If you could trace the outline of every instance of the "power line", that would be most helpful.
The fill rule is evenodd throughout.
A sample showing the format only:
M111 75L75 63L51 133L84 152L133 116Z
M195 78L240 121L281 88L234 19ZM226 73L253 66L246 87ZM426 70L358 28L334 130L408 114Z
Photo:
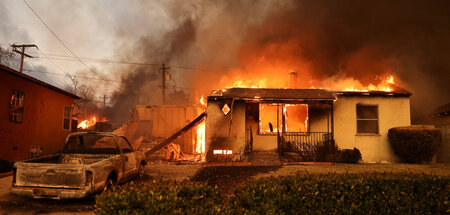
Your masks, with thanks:
M26 0L23 0L24 2L36 16L44 25L52 34L72 55L81 63L91 72L97 76L101 79L115 88L116 87L110 84L112 83L109 82L92 69L85 63L69 48L56 34L43 20L35 11Z
M61 75L68 76L65 74L58 73L46 72L40 71L28 69L24 69L24 71L32 72L36 72L40 73L56 75ZM93 80L97 80L104 81L101 79L91 77L81 76L74 75L70 75L70 76L78 78ZM109 80L107 81L114 82L120 82L122 81L116 80Z
M72 76L67 72L65 71L61 68L54 62L52 61L53 60L47 57L45 53L41 52L45 56L48 58L45 58L53 64L53 65L67 76Z
M147 66L160 66L160 64L154 63L133 62L125 61L114 60L108 59L88 58L83 57L79 57L79 58L84 60L96 62L101 63L110 63L125 64L129 64ZM45 53L46 55L51 56L50 58L57 60L67 60L71 61L78 60L72 56L55 54ZM170 65L170 67L175 68L191 70L206 70L201 68L196 67L188 66Z

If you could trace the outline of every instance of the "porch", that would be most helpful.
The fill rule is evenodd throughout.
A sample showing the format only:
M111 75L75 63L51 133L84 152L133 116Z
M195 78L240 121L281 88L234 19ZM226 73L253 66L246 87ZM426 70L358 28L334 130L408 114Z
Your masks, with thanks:
M208 98L208 103L206 125L206 140L207 161L216 161L220 160L237 161L247 160L257 153L274 154L281 156L288 156L301 157L301 161L315 161L314 156L319 148L330 145L333 141L334 132L333 123L333 104L335 100L334 92L317 89L266 89L233 88L214 91Z

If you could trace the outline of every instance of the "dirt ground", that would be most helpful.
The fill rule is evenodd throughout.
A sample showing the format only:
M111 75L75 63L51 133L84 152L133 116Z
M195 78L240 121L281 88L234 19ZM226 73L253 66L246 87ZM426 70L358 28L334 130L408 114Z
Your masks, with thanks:
M291 175L299 173L304 174L348 173L385 172L421 174L421 173L438 175L444 177L450 177L450 164L432 164L428 165L414 164L343 164L321 165L296 165L274 166L204 166L197 164L179 164L163 162L155 162L148 165L145 170L146 176L144 180L191 180L201 182L205 182L211 185L216 185L222 188L225 194L232 194L234 188L250 180L254 180L262 177ZM95 196L77 200L35 200L11 195L10 192L12 177L8 177L0 178L0 214L94 214L95 206Z

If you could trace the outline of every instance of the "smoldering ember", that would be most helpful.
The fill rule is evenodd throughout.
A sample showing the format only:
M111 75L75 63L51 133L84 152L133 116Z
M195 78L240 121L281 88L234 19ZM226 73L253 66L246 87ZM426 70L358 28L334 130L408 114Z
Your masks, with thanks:
M0 214L66 213L99 214L291 214L353 213L444 214L449 212L450 154L450 2L410 0L386 1L327 0L189 1L114 1L0 0L0 198Z

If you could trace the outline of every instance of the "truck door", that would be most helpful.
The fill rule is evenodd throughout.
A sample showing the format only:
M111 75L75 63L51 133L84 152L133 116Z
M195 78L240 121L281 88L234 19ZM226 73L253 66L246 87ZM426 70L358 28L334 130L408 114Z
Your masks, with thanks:
M128 141L122 137L118 137L118 144L121 150L121 155L124 161L124 178L128 178L134 176L138 171L138 165L136 156L133 149L132 148Z

